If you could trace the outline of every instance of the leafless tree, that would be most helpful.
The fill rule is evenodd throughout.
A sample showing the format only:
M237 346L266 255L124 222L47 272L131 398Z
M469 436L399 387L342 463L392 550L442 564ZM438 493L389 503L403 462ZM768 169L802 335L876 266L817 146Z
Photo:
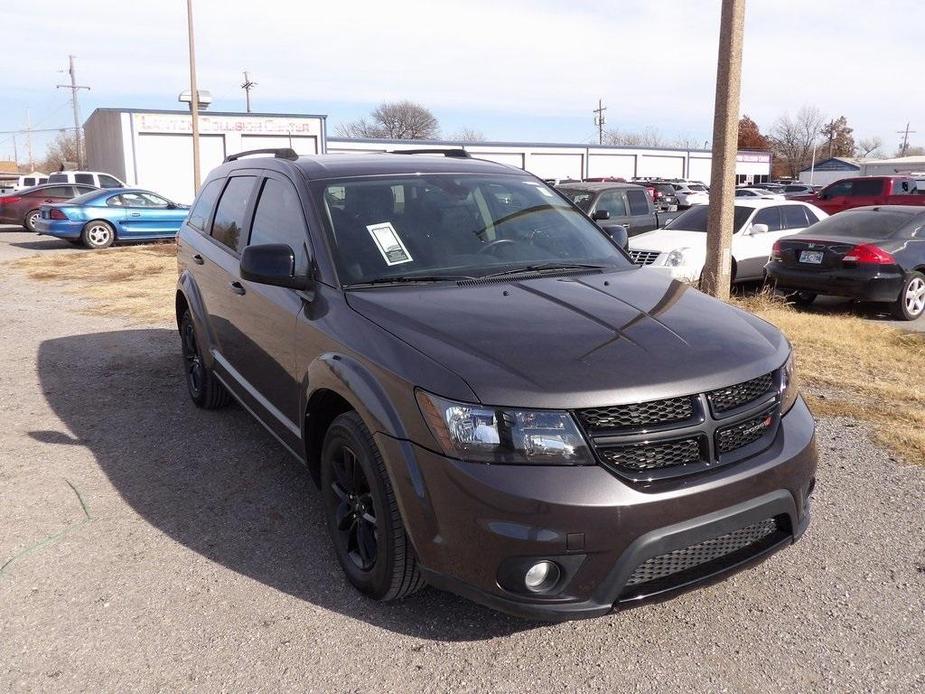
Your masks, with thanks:
M801 170L809 164L814 146L820 144L820 132L825 120L819 109L813 106L802 106L793 118L787 112L775 122L770 131L769 138L775 156L782 160L790 176L797 179Z
M76 138L73 130L62 130L48 146L44 158L37 165L38 170L47 173L61 170L64 166L77 164L77 151Z
M381 138L396 139L433 139L439 135L439 123L431 111L422 105L405 100L380 104L370 115L369 119L363 118L349 123L341 124L337 127L338 134L344 137Z
M476 143L479 142L485 142L487 138L485 136L481 131L468 127L464 127L455 133L450 139L455 141Z
M882 158L883 154L881 149L883 144L882 139L876 135L872 137L861 139L856 143L856 148L855 153L858 158Z
M656 128L648 127L640 132L624 132L616 129L606 131L604 134L603 143L611 145L645 147L659 147L664 146L665 140Z

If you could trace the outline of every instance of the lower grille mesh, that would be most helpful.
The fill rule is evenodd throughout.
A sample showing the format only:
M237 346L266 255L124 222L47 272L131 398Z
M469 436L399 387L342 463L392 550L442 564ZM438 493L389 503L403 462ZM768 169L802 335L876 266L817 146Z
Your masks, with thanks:
M725 556L763 540L777 531L777 523L773 517L760 522L734 531L725 535L654 557L637 566L627 583L627 587L657 580L686 570Z

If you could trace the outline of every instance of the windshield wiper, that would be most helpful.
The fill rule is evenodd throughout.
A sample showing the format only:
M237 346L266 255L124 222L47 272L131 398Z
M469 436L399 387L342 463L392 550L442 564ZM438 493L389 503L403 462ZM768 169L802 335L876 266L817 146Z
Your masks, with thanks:
M365 281L343 285L345 289L362 288L366 287L408 283L431 283L447 281L469 280L477 278L467 275L399 275L388 277L380 277Z
M550 263L534 264L483 275L478 279L492 278L519 274L540 273L550 271L562 271L592 269L605 269L611 266L595 264L581 263L568 263L548 262Z

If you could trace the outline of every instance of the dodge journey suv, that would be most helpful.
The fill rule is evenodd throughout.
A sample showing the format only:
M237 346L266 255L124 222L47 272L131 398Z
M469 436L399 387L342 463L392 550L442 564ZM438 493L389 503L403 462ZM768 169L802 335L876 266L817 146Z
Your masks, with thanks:
M616 243L567 199L525 171L469 158L463 151L298 157L289 149L234 155L209 175L179 233L176 311L189 393L197 406L216 409L236 399L306 466L321 490L319 500L339 563L351 584L372 598L393 601L430 584L515 615L546 619L586 617L714 580L792 543L807 529L816 464L813 420L796 388L790 344L774 326L680 283L634 265Z

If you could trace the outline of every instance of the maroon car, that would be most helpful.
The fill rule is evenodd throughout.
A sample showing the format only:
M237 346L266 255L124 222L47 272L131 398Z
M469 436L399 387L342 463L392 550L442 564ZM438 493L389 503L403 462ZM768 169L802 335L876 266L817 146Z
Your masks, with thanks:
M35 221L38 217L40 207L45 204L64 202L73 198L96 189L94 186L83 184L43 184L0 196L0 224L10 224L23 226L29 231L35 231Z

